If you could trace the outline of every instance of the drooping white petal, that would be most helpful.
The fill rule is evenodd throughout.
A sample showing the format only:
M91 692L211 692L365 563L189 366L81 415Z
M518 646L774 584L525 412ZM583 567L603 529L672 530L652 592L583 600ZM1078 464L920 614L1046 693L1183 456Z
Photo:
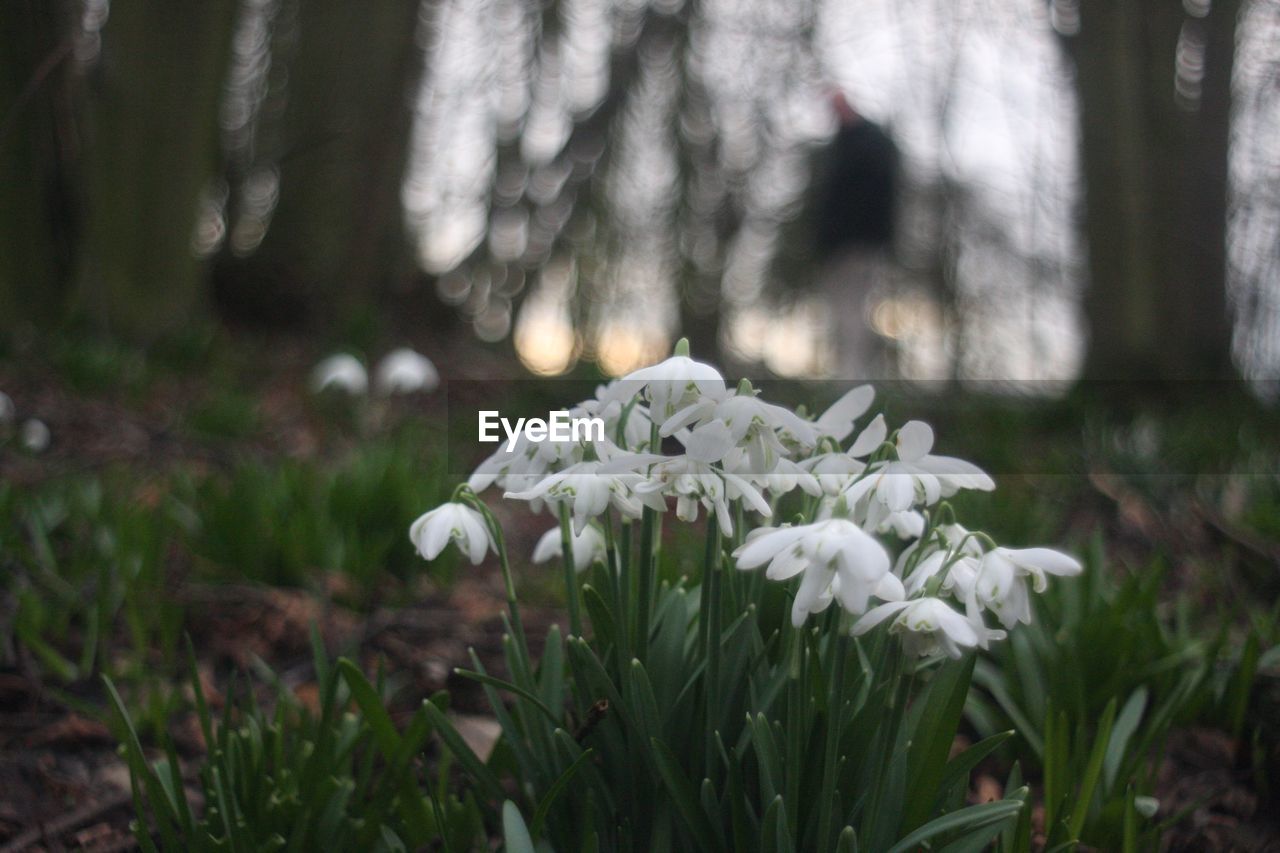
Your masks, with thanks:
M999 549L1017 565L1037 568L1050 574L1061 576L1074 576L1080 574L1083 568L1082 564L1071 556L1052 549L1041 547L1019 549Z
M876 450L884 441L887 435L887 425L882 415L877 415L857 437L848 452L850 456L861 458L867 456Z
M787 527L757 532L734 551L733 555L739 568L746 569L756 568L771 560L781 551L790 546L808 533L808 526Z
M825 411L815 422L819 431L834 438L838 441L843 441L852 431L854 422L870 408L875 396L874 388L870 385L861 385L848 391Z
M853 636L860 636L867 633L882 622L898 613L912 603L908 601L893 601L874 607L861 616L853 626L850 632Z

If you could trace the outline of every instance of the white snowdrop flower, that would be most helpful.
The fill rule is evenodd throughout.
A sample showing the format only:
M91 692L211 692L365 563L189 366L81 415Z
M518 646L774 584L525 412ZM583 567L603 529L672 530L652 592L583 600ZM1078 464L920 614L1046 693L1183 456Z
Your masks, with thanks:
M675 355L658 364L637 370L616 381L608 390L609 400L624 403L643 392L647 394L652 418L664 421L679 411L703 398L719 399L726 394L724 378L714 367L682 355Z
M929 454L933 441L933 431L926 423L911 420L899 430L896 443L898 460L874 463L863 477L850 486L844 493L851 505L866 496L882 508L869 510L869 515L878 512L897 512L909 509L918 501L926 506L963 488L994 490L994 482L978 467L959 459Z
M676 514L682 521L697 520L699 504L716 515L721 534L728 537L733 531L733 515L730 509L731 502L741 500L763 516L770 516L772 511L768 503L748 479L725 468L723 462L735 449L732 434L722 421L712 420L691 431L684 431L677 436L685 447L685 454L673 457L650 454L623 454L606 465L606 470L635 470L644 466L650 466L647 473L635 487L637 493L658 501L664 495L676 498Z
M14 421L16 414L16 408L11 398L4 392L0 390L0 426L5 426L10 424Z
M739 569L754 569L766 564L766 578L782 581L804 573L792 607L792 621L795 626L802 625L809 613L818 612L826 607L825 596L830 592L849 613L859 614L865 611L871 596L887 599L902 598L903 590L900 581L891 573L889 556L882 545L853 522L843 519L830 519L796 527L764 528L754 532L733 554ZM832 585L836 576L840 579L839 585Z
M579 574L589 568L593 562L606 563L606 545L604 537L598 528L593 525L588 525L579 533L571 533L571 546L575 569ZM542 563L562 556L563 546L561 531L558 526L547 531L539 540L533 552L532 559L534 563Z
M311 374L311 389L317 393L333 388L353 395L366 393L368 386L368 374L362 363L352 355L345 353L337 353L324 359L316 365Z
M926 597L903 601L888 602L871 609L856 622L851 631L854 636L859 636L892 617L889 630L903 635L904 646L908 652L923 656L944 652L952 658L962 657L963 649L977 647L983 641L975 625L939 598Z
M20 434L20 442L25 449L32 453L41 453L48 449L51 442L51 432L48 426L41 420L33 418L22 423Z
M998 546L984 555L979 563L971 595L978 604L995 614L1007 629L1018 623L1029 624L1032 616L1027 581L1030 577L1035 593L1043 592L1047 586L1046 574L1073 576L1081 573L1082 565L1072 557L1047 548L1011 549Z
M547 476L532 487L521 491L506 491L504 498L533 501L542 500L549 504L567 504L571 506L574 532L580 534L590 521L602 514L612 505L627 518L639 518L646 505L661 511L666 507L660 495L641 494L634 488L642 482L640 475L621 472L602 472L600 461L584 461Z
M375 369L374 387L380 393L386 395L420 392L429 393L435 390L440 384L440 376L435 366L429 358L409 348L398 348L386 355Z
M410 538L421 555L428 560L434 560L451 540L455 543L474 565L481 563L488 549L497 550L484 519L479 511L462 503L448 502L422 515L410 527Z
M819 434L831 437L838 441L842 441L852 433L854 423L870 408L875 396L874 388L870 385L861 385L848 391L817 418L814 425Z

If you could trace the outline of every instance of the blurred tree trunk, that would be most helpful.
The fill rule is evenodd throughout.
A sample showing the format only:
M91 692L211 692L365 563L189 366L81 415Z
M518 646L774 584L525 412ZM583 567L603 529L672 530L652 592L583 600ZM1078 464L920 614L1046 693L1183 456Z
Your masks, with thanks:
M203 297L204 271L191 246L201 194L214 174L219 156L218 117L238 4L229 0L131 0L112 4L102 35L102 56L91 77L90 142L85 151L85 178L88 195L84 269L80 284L81 303L92 319L113 333L146 341L187 321Z
M273 41L273 66L286 70L285 105L278 115L263 116L264 135L277 141L278 199L262 241L247 257L227 263L217 285L226 310L257 320L288 321L310 317L339 318L411 277L415 271L404 229L400 192L407 161L412 118L411 103L424 63L417 39L419 0L396 0L367 4L338 0L284 0L288 5Z
M1233 376L1226 284L1227 155L1235 31L1241 0L1214 0L1202 18L1192 17L1173 0L1080 0L1079 33L1065 40L1074 63L1081 121L1081 153L1085 190L1085 231L1089 252L1090 284L1083 304L1091 328L1084 375L1092 379L1139 378L1161 380ZM1203 45L1203 77L1196 81L1197 45Z
M48 323L60 319L73 273L75 236L79 213L74 175L78 144L74 110L73 32L76 24L74 3L12 0L0 4L0 127L0 324L7 328L26 321Z

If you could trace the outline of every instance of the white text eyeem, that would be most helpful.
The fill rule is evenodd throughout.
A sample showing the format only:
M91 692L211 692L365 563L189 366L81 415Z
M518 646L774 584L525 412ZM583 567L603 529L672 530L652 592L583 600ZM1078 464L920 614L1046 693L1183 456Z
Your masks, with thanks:
M605 425L603 419L596 417L572 417L564 410L550 412L547 418L516 419L514 423L495 410L480 410L478 414L478 440L483 443L495 443L501 440L500 429L507 439L506 451L511 452L521 434L530 442L539 443L547 440L556 441L604 441Z

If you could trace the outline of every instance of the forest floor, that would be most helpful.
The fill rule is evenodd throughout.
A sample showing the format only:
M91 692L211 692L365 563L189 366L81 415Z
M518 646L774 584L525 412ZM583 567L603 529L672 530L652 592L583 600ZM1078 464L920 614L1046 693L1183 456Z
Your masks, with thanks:
M316 629L327 651L392 675L395 712L406 714L424 697L448 689L459 725L482 754L497 734L480 687L454 674L474 650L488 670L501 672L503 589L495 567L452 566L424 573L403 533L413 515L431 507L457 479L422 444L421 430L443 418L440 396L407 397L380 411L340 412L358 401L316 398L307 390L307 373L322 353L305 344L249 338L168 358L179 367L161 367L128 350L75 346L0 354L0 388L15 401L19 420L37 416L50 428L51 444L40 453L24 451L13 434L0 447L0 571L7 579L0 587L0 853L12 850L133 850L130 778L111 728L101 673L110 672L153 726L165 728L192 767L206 747L186 687L187 664L172 646L176 636L190 636L200 681L215 710L232 690L253 689L270 702L268 670L304 704L317 701L309 636ZM1010 475L1014 494L988 511L1012 528L1013 540L1101 530L1109 556L1129 566L1158 558L1172 563L1164 595L1203 610L1237 596L1262 612L1273 608L1280 590L1280 497L1274 483L1252 470L1224 471L1209 482L1159 471L1134 479L1115 455L1094 454L1073 477L1049 471ZM321 551L290 555L286 542L260 549L232 547L247 519L225 504L194 534L167 533L144 553L156 555L150 585L126 579L118 590L91 569L50 581L21 554L35 553L43 536L58 566L92 562L103 529L119 524L121 540L150 536L139 516L181 516L180 507L199 508L258 476L274 500L254 507L283 529L298 493L316 482L271 479L283 468L304 472L341 468L356 485L390 482L397 499L387 512L388 544L331 558ZM1246 744L1205 720L1179 725L1159 756L1156 789L1162 816L1180 816L1164 835L1168 850L1280 850L1275 794L1258 778L1258 766L1277 769L1275 741ZM529 570L522 589L523 617L531 639L562 617L547 571ZM84 531L52 509L95 482L100 493L102 526ZM447 376L495 369L499 356L425 348ZM60 615L59 585L69 601L93 602L114 589L123 602L104 628L81 614ZM1267 716L1280 706L1280 671L1260 671L1253 711ZM546 522L512 515L514 553L527 553ZM996 774L978 774L972 795L976 801L1000 787ZM1023 408L1001 420L1005 431L1038 417ZM961 433L980 443L985 431L960 418ZM351 571L344 563L383 560L392 564ZM146 622L148 609L171 614L170 622ZM986 455L977 445L957 454L983 462ZM370 456L387 447L389 463ZM1126 450L1125 463L1146 457ZM415 465L431 473L415 481Z

